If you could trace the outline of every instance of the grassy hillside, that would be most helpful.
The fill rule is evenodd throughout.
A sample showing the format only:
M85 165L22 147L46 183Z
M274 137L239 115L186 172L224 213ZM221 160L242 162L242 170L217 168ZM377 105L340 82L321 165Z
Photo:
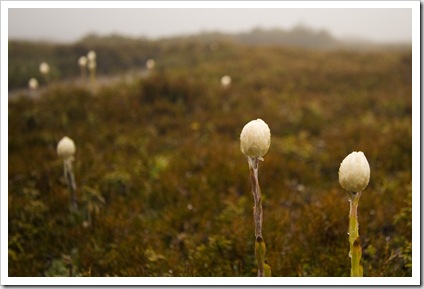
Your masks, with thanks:
M233 45L266 46L281 46L325 50L346 49L363 49L372 50L384 48L398 49L405 49L406 45L390 46L377 45L361 41L350 42L338 40L325 31L315 31L305 27L299 26L288 31L276 29L266 30L258 28L245 33L229 34L213 32L154 40L143 38L130 38L117 35L102 36L88 35L75 43L69 44L61 44L45 42L34 42L14 40L9 41L8 49L9 57L8 61L9 77L8 84L10 90L27 87L29 78L35 77L41 82L45 81L38 70L40 62L46 61L51 66L50 80L57 80L79 76L80 70L77 59L91 50L97 51L98 63L98 73L102 75L114 75L130 70L144 69L146 61L150 58L160 58L162 63L166 62L167 66L180 61L180 54L186 55L190 51L195 53L193 57L199 57L198 53L205 53L204 49L208 50L217 48L218 43L225 43Z
M78 86L53 80L49 88L41 91L38 99L23 97L9 101L9 276L67 276L72 265L72 275L85 276L256 276L252 211L253 201L250 188L247 162L239 147L239 135L244 125L252 119L261 118L270 126L272 137L271 148L258 169L263 194L264 220L263 235L267 245L267 258L274 276L349 276L350 266L347 230L349 205L346 192L338 185L338 167L344 157L353 151L363 150L371 166L371 181L362 195L358 211L363 254L364 276L411 276L412 112L410 51L376 51L372 52L320 51L272 46L248 46L221 42L213 44L183 41L177 44L152 46L140 41L136 59L128 59L128 66L144 65L146 58L155 57L157 64L155 70L146 76L92 90L88 85ZM65 134L73 139L77 147L75 170L79 208L76 212L69 208L69 195L63 175L63 164L56 154L56 144ZM89 45L97 51L99 71L123 71L127 68L123 56L132 54L123 42L113 41L107 44ZM63 66L57 65L57 76L73 75L64 66L85 51L86 47L51 46L51 51L64 53ZM231 87L221 87L220 78L227 73L232 79ZM91 227L86 223L90 211L92 219ZM9 70L9 79L14 78L14 70Z

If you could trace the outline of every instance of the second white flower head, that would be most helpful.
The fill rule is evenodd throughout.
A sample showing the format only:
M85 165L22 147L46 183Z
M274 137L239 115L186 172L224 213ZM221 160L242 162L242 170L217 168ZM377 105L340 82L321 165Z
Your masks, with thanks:
M363 152L359 151L360 152L353 152L346 157L345 158L340 165L339 172L339 182L342 187L349 192L359 192L365 189L369 183L370 177L370 167L368 162Z
M252 120L243 127L240 137L240 146L241 150L246 156L256 158L260 158L264 156L267 152L270 146L271 140L271 135L270 130L267 124L261 119Z
M30 89L34 90L38 88L38 82L36 78L31 78L29 81L28 85Z
M76 149L75 145L73 140L66 136L59 141L59 142L57 146L57 152L58 156L64 160L66 160L74 156Z
M224 87L226 87L230 85L231 83L231 77L227 75L224 75L221 79L221 85Z
M151 70L152 69L155 67L155 60L153 59L149 59L146 61L146 65L147 69Z
M82 56L78 59L78 63L80 67L84 67L87 66L87 57L83 56Z
M92 50L90 50L87 54L87 58L89 62L91 61L95 61L96 59L96 52Z
M49 65L45 62L42 62L39 67L39 71L43 74L45 75L49 73L50 69Z

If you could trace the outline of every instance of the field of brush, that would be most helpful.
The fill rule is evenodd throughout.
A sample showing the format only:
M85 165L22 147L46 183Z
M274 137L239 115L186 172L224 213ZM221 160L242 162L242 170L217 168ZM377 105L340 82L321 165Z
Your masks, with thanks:
M338 171L341 160L353 151L363 151L371 167L371 179L361 198L358 209L364 276L411 276L412 126L411 50L374 50L370 51L318 50L278 46L253 46L224 42L213 43L190 41L129 44L97 41L68 45L9 43L9 88L25 88L29 77L39 77L40 87L37 98L29 98L26 88L9 100L8 124L8 264L9 276L182 276L256 276L257 268L254 252L253 196L250 189L248 164L240 149L239 135L244 125L251 120L261 118L269 125L272 137L270 149L259 166L259 180L263 195L263 234L267 247L266 256L274 276L350 276L349 242L347 233L349 208L348 196L338 183ZM71 210L62 162L56 154L57 143L64 136L72 137L77 148L74 165L77 186L78 210ZM95 89L79 78L78 57L91 49L97 52L98 81ZM156 67L150 72L118 80L126 71L142 69L148 58L155 58ZM48 88L37 73L40 61L47 61L53 70ZM231 75L231 86L224 88L219 82L223 75ZM113 74L114 81L104 80Z

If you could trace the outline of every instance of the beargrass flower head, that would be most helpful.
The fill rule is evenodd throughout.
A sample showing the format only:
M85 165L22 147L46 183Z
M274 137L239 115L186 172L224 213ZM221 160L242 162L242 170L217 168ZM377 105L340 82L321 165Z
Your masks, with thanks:
M73 140L66 136L65 135L59 142L57 146L57 153L60 158L64 160L71 159L69 158L73 158L74 154L75 154L76 148Z
M224 87L226 87L230 85L231 83L231 77L227 75L226 75L222 77L221 80L221 85Z
M154 68L155 66L155 60L153 59L148 59L146 63L146 67L150 70Z
M360 152L353 152L344 159L340 165L339 172L339 182L342 187L349 192L360 192L366 188L369 182L370 178L370 167L368 162L363 152L359 151Z
M246 156L254 158L262 158L267 152L270 146L271 140L271 135L270 130L267 124L261 119L252 120L243 127L240 137L240 144L241 150Z
M96 69L96 65L97 66L95 61L89 61L88 66L89 69L92 70Z
M89 61L94 61L96 59L96 55L95 51L92 50L88 52L87 57Z
M87 64L87 57L83 56L82 56L78 59L78 63L80 67L85 67Z
M48 74L50 69L49 65L45 62L42 62L39 67L39 71L43 74Z
M38 88L38 82L36 78L31 78L28 83L29 88L32 90L34 90Z

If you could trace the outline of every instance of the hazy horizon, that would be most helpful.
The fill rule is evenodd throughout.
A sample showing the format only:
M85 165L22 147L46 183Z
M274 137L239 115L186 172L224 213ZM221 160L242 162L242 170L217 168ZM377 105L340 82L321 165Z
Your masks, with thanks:
M9 39L38 41L39 40L68 43L76 41L90 34L95 34L101 36L116 34L128 37L142 37L154 40L162 38L191 35L206 32L237 33L250 32L253 28L291 30L297 26L307 27L315 31L325 31L338 39L358 39L378 43L412 43L412 9L402 8L327 8L320 9L312 8L295 8L227 9L186 8L178 9L166 8L162 9L150 8L122 8L118 9L104 8L85 9L81 8L10 8L8 18L8 35Z

